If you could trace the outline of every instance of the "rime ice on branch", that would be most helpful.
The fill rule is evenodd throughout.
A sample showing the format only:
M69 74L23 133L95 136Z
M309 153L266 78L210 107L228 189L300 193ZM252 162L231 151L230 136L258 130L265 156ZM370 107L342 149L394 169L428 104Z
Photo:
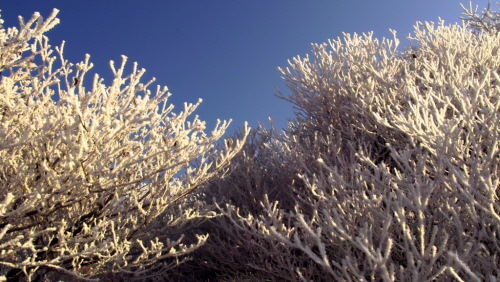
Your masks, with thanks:
M0 28L0 120L0 277L5 280L54 278L53 274L74 276L89 281L94 281L98 275L119 271L146 276L149 267L154 264L158 271L166 271L184 260L186 254L205 243L209 235L196 235L197 239L184 246L179 228L193 221L199 221L212 215L199 207L194 192L228 165L229 161L238 153L248 133L246 125L242 137L226 150L219 150L213 145L224 133L230 123L219 121L209 136L205 132L205 123L196 117L189 122L188 118L200 103L184 105L184 110L175 115L167 102L167 88L158 88L152 93L148 88L153 81L143 84L140 80L145 71L134 64L132 73L124 75L126 56L118 69L110 62L114 77L111 85L105 85L103 80L97 75L88 83L86 75L92 67L88 57L74 66L63 58L64 43L53 52L44 33L60 22L55 18L58 11L54 11L45 21L37 12L27 23L20 17L20 28Z
M283 135L262 130L253 133L240 154L233 161L233 172L224 179L216 179L206 192L208 199L215 198L223 216L210 221L214 236L196 257L205 270L237 278L232 281L500 281L500 94L499 17L495 12L470 17L470 24L418 23L407 47L399 53L396 39L375 40L371 33L360 35L344 34L344 38L312 46L312 55L292 58L288 67L279 69L289 89L288 94L279 96L295 105L296 115Z

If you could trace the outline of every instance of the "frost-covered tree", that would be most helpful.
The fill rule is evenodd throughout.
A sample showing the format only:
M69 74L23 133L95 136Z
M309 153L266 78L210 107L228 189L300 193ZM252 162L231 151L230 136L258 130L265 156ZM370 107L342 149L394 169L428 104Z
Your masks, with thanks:
M56 48L56 57L44 34L58 23L56 10L45 20L37 13L26 23L20 16L20 29L0 27L0 275L4 281L39 281L65 275L89 281L98 281L97 276L120 271L129 277L145 278L153 271L166 271L183 261L185 255L204 244L209 235L199 234L194 242L185 245L183 239L183 226L194 220L199 221L214 214L203 211L195 192L207 181L224 169L241 148L248 131L245 126L241 138L218 150L214 145L227 128L228 122L218 123L210 135L205 134L205 123L196 117L188 119L201 101L195 104L185 104L182 112L175 114L167 103L168 89L158 87L154 94L146 88L153 82L139 83L144 70L139 70L135 64L130 75L124 77L126 56L118 68L111 62L114 79L108 87L98 75L88 82L86 75L92 67L88 54L84 61L74 66L63 58L63 44Z
M290 91L289 95L279 93L280 97L294 104L297 112L284 134L279 136L263 131L254 135L231 166L233 173L223 179L217 177L206 192L209 198L219 199L217 204L223 216L205 222L204 228L215 235L199 251L197 265L229 281L263 281L268 278L272 281L500 281L500 57L498 53L500 44L499 23L492 11L477 16L472 9L464 12L468 20L462 24L418 23L407 47L398 52L399 41L393 31L394 39L375 40L371 34L344 34L343 39L331 40L326 44L313 44L312 56L297 57L289 62L289 67L279 69Z

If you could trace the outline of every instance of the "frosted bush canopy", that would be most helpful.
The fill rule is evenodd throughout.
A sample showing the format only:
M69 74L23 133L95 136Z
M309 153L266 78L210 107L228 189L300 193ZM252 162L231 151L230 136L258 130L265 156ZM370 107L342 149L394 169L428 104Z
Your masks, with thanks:
M219 122L210 135L205 134L204 122L195 117L191 121L187 121L201 101L196 104L185 104L182 112L175 114L167 103L168 89L158 87L154 93L147 89L153 81L143 84L140 80L145 71L134 64L132 73L124 77L125 55L118 69L111 60L110 66L115 79L107 87L96 73L86 89L86 75L92 67L89 56L74 66L63 58L64 43L53 51L43 33L54 27L59 21L55 17L58 11L54 11L45 21L37 12L27 23L20 17L20 28L0 29L0 70L2 74L0 89L0 168L1 190L0 221L1 259L4 280L38 280L47 272L53 271L91 281L93 276L112 271L129 271L139 273L152 264L166 258L182 260L182 256L205 242L208 236L201 233L193 243L185 245L180 235L170 237L166 231L212 215L190 207L188 196L229 164L229 160L240 150L248 131L229 148L218 149L213 145L224 134L229 122ZM158 269L167 270L172 265L164 265Z
M99 76L85 77L92 67L89 56L74 66L63 58L64 43L52 49L43 33L57 25L56 11L45 20L37 13L26 23L20 17L20 28L0 28L0 278L4 281L54 281L76 279L83 281L500 281L500 207L499 203L500 167L500 55L500 16L489 6L480 14L471 5L463 13L462 24L447 25L443 21L418 23L403 51L398 51L400 40L394 30L392 39L374 39L372 33L348 34L324 44L312 44L312 54L293 58L287 67L277 68L289 89L276 95L294 105L296 112L284 131L262 127L251 130L245 126L225 140L221 139L229 123L220 121L210 135L205 133L205 123L196 116L189 119L199 104L186 104L178 114L168 104L168 88L148 89L153 81L140 83L143 72L134 64L132 73L124 76L126 56L119 67L109 64L115 79L107 86Z

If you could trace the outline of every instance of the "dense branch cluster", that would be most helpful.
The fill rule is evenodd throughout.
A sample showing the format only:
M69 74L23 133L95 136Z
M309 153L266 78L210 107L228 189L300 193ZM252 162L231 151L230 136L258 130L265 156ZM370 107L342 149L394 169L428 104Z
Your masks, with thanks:
M4 279L15 281L25 277L29 280L38 280L51 271L93 281L92 277L104 273L119 271L144 276L152 264L160 270L165 271L179 263L183 256L204 243L208 235L197 235L197 241L185 246L177 227L194 220L199 221L214 214L196 208L190 195L229 164L229 160L240 150L248 130L229 148L216 149L215 142L221 138L228 126L227 122L219 123L209 136L204 133L205 123L196 117L187 121L201 101L195 104L185 104L182 112L175 114L167 103L167 88L158 88L154 94L147 89L152 82L139 83L145 69L139 70L135 63L131 74L124 77L126 56L118 69L111 63L114 78L110 86L106 86L97 74L90 82L86 82L86 75L92 67L88 54L84 61L74 66L63 58L64 42L58 49L55 57L44 33L58 23L56 10L46 21L37 13L26 23L21 19L21 28L0 29L0 70L2 74L0 85L0 263L0 275Z
M90 83L84 77L92 66L88 58L74 66L64 60L60 46L57 60L43 33L56 25L55 13L44 21L38 14L18 29L0 29L0 232L0 276L5 280L43 281L69 276L83 280L140 281L500 281L500 123L500 39L498 14L489 7L479 16L472 8L464 10L464 24L417 23L408 45L400 51L395 30L393 39L374 40L372 33L349 35L325 44L313 44L312 56L293 58L287 68L278 68L291 93L277 95L295 105L296 115L283 132L262 127L250 132L246 127L224 142L216 144L229 124L218 124L209 136L204 133L205 124L197 118L186 121L198 105L186 104L183 111L175 115L166 103L167 89L158 88L154 95L139 81L144 72L135 65L131 74L123 78L126 58L118 69L111 63L114 79L109 87L96 75ZM62 66L54 70L56 60Z
M225 216L212 219L205 226L214 236L199 250L198 263L225 281L348 281L500 281L500 207L499 203L500 159L500 57L498 53L500 35L497 30L481 28L482 17L477 16L461 26L418 22L406 48L400 52L395 31L393 40L374 40L371 33L360 35L344 34L344 38L324 44L313 44L312 56L293 58L289 67L279 69L291 93L278 96L292 103L298 111L283 135L262 129L251 136L242 153L232 161L237 164L229 177L213 180L207 194L217 199L219 211Z

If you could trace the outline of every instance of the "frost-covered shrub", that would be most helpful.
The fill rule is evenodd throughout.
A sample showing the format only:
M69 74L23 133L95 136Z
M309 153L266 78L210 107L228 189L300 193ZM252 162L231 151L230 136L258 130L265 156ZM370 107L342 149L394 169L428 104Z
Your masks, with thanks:
M84 61L74 66L63 59L63 45L56 49L58 56L53 56L52 50L44 33L58 23L56 10L45 22L37 12L27 23L20 18L20 29L0 27L0 263L0 278L8 281L52 279L56 274L77 277L87 281L96 281L97 276L119 271L128 277L147 278L150 273L168 270L183 261L186 254L204 244L209 235L202 234L191 244L184 245L183 227L191 221L199 221L214 215L204 209L193 193L203 184L224 169L240 149L248 133L246 127L239 139L223 150L216 150L214 144L223 134L229 123L219 123L209 136L204 133L205 123L197 118L186 121L198 105L186 104L182 112L175 115L167 104L167 88L158 87L155 94L146 89L153 82L139 83L144 70L138 70L135 63L131 75L123 78L126 56L118 69L111 63L114 79L108 87L96 74L88 84L85 76L92 67L88 54Z
M197 266L231 281L246 279L259 281L313 281L498 281L500 277L500 207L499 203L500 167L500 76L500 34L489 29L482 32L480 15L472 18L469 10L470 26L427 23L417 23L408 46L400 53L395 31L393 40L375 40L371 33L360 35L344 34L344 38L324 44L313 44L312 56L293 58L289 67L279 69L292 94L279 96L292 103L299 111L282 136L257 133L231 165L233 173L226 178L212 181L206 195L221 199L217 206L224 216L204 223L213 237L199 250ZM486 26L498 26L497 21Z
M282 208L294 209L294 197L288 192L296 170L286 168L291 164L289 160L281 159L283 150L279 141L279 134L274 130L267 131L263 126L256 130L252 130L242 151L231 160L230 172L222 177L215 177L207 185L203 196L208 206L223 208L227 202L237 207L239 215L246 216L258 215L262 213L262 204L279 200ZM211 234L209 243L201 248L196 254L193 261L189 261L175 271L173 281L218 281L222 279L222 275L236 279L235 281L245 281L236 278L242 273L249 270L248 265L253 265L257 261L277 264L277 261L269 260L270 255L278 253L275 259L282 260L291 249L277 245L263 236L246 232L235 227L232 217L223 217L224 211L219 211L218 216L204 222L197 228L202 232ZM265 281L267 273L253 278L259 281ZM237 133L234 138L241 138L241 133Z

